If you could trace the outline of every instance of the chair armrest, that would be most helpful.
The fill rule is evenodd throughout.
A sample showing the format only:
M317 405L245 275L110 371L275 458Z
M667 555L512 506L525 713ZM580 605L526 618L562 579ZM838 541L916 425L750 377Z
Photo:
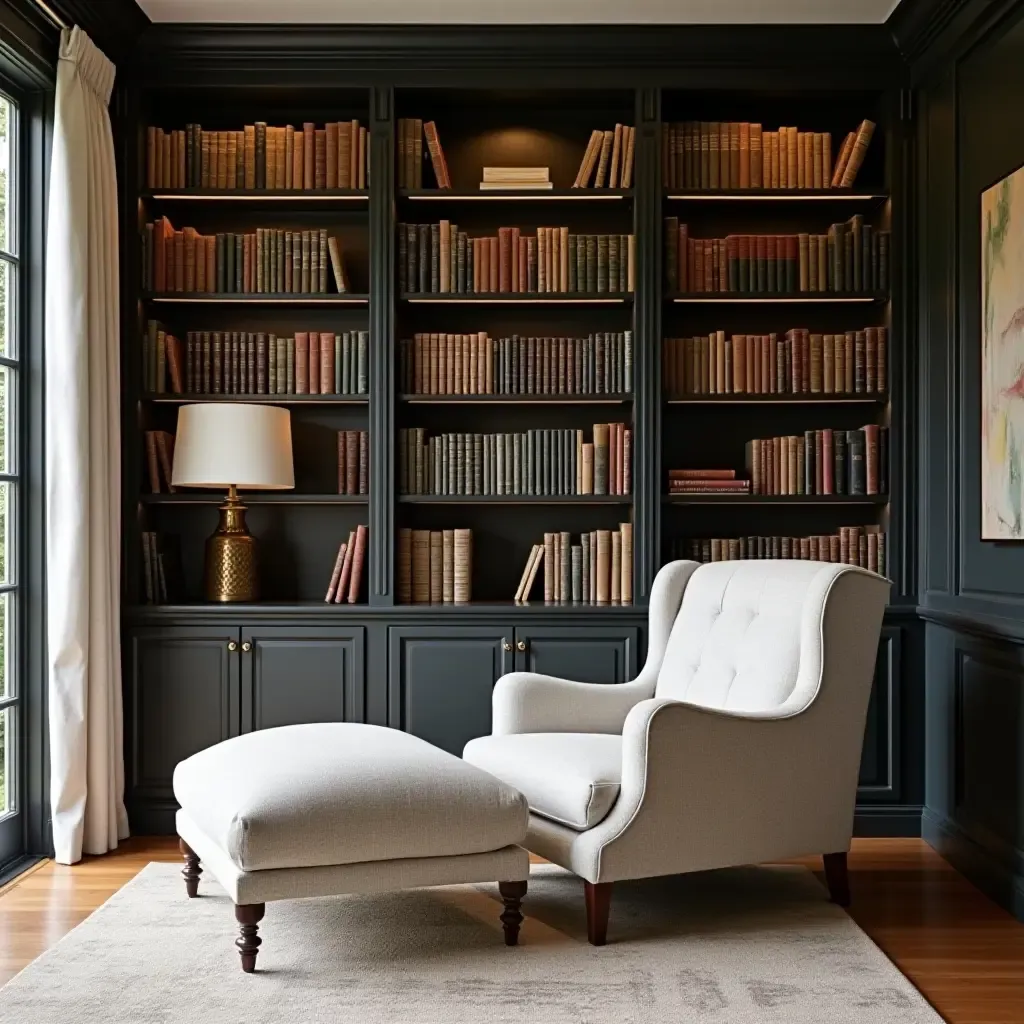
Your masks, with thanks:
M588 848L599 865L600 880L681 872L807 853L846 850L852 826L863 723L851 723L843 730L828 728L813 704L806 712L782 718L760 713L727 712L660 698L638 701L627 715L623 730L623 758L620 795L610 815L586 835Z
M619 734L630 711L637 703L650 695L652 687L640 680L624 684L590 684L529 672L514 672L502 676L495 685L492 700L493 720L492 735L550 732L578 732Z

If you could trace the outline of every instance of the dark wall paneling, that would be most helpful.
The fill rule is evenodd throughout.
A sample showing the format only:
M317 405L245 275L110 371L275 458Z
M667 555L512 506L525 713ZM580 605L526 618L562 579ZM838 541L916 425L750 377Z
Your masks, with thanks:
M1024 919L1024 649L1024 544L980 540L980 193L1024 162L1024 136L1008 128L1024 103L1024 22L1019 4L986 0L963 0L941 4L909 3L894 21L901 47L913 54L919 112L917 128L918 314L922 489L919 509L921 564L919 611L925 622L926 837L986 891Z

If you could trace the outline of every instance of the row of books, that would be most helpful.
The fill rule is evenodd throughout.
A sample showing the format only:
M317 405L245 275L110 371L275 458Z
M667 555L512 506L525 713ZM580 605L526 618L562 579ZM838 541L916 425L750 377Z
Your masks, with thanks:
M368 434L367 430L340 430L337 437L338 493L346 495L366 495L368 491L369 463Z
M339 546L324 603L356 603L361 595L362 583L365 573L368 538L368 527L360 523Z
M298 128L291 126L275 127L259 121L240 130L208 131L195 122L170 132L150 125L147 130L146 181L147 189L190 188L230 190L316 190L340 188L366 189L368 181L369 155L367 128L354 120L328 123L321 129L309 121Z
M887 353L888 330L883 326L832 334L813 333L803 328L789 329L782 338L775 332L766 335L734 334L728 338L723 330L692 338L665 338L662 351L663 391L670 396L734 394L881 394L887 391L888 358Z
M796 127L781 127L774 131L764 131L761 123L739 122L689 121L662 125L662 171L665 188L704 190L848 188L852 186L863 163L875 129L873 121L863 120L855 132L847 133L833 165L831 133L801 131Z
M423 395L504 395L557 394L578 395L631 393L633 388L632 331L595 333L585 337L521 337L491 338L484 332L473 334L418 333L400 342L399 383L401 393Z
M173 458L175 434L162 430L145 430L143 435L149 484L151 493L174 493L176 489L171 482L172 478Z
M585 443L582 429L534 429L518 433L447 433L427 438L425 428L400 428L399 433L399 493L414 495L477 495L518 496L626 495L631 493L632 430L621 423L593 424L593 440Z
M268 293L325 294L329 291L328 258L336 291L341 295L349 290L339 240L322 229L294 231L261 227L250 233L202 235L189 226L177 232L167 217L145 225L142 240L143 289L159 293L206 293L263 294Z
M416 118L398 118L396 155L398 187L404 189L423 189L423 144L425 140L437 188L448 189L452 187L447 165L435 123Z
M514 599L516 604L528 603L539 569L543 565L543 594L545 603L602 605L613 604L627 605L632 603L633 526L628 522L619 524L618 530L600 530L580 534L579 543L573 545L570 532L545 532L543 542L532 546Z
M399 268L404 292L411 293L592 293L631 293L635 287L635 236L622 234L577 235L565 227L538 227L534 236L523 235L519 228L501 227L496 235L472 237L447 220L432 224L399 224Z
M182 592L182 568L180 538L176 535L159 534L156 530L141 531L142 567L142 601L147 604L164 604L179 600Z
M837 533L807 536L746 536L726 538L694 538L677 540L672 545L673 557L704 562L713 562L742 559L797 559L852 564L886 575L886 535L879 525L840 527Z
M472 600L473 539L471 529L419 530L401 528L398 532L398 576L397 595L399 604L466 604Z
M282 394L364 395L368 393L368 332L297 332L289 338L266 332L189 331L184 344L155 320L149 320L143 343L142 376L145 391L152 394L239 395Z
M888 493L889 443L887 427L870 424L855 430L830 429L808 430L802 435L791 435L752 440L746 444L746 467L750 475L752 493L760 495L875 495Z
M751 235L732 234L721 238L690 238L688 225L673 217L664 218L666 286L681 292L800 293L809 292L877 292L889 289L889 232L873 229L858 213L847 222L830 225L827 234Z
M635 143L635 127L618 123L610 130L593 129L572 188L604 187L629 189L632 185Z

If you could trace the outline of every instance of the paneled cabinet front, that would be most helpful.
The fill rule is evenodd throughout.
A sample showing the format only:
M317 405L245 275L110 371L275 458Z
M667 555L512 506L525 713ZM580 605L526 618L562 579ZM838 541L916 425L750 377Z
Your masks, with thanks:
M389 630L388 662L389 666L388 721L392 727L403 729L459 756L468 740L490 733L491 727L491 692L496 679L515 668L514 631L487 626L454 628L440 625L436 627L396 626Z
M627 682L636 676L638 661L639 627L611 625L604 626L517 627L515 631L517 669L590 683L611 684Z
M156 628L137 628L128 633L129 764L128 773L128 806L142 814L158 806L173 805L172 776L175 764L199 751L238 734L241 667L239 656L241 630L236 626L198 626L179 625ZM139 830L142 818L132 823Z
M264 627L243 627L240 649L242 664L241 726L243 732L293 724L363 720L365 681L364 660L365 640L363 627L310 627L296 626Z

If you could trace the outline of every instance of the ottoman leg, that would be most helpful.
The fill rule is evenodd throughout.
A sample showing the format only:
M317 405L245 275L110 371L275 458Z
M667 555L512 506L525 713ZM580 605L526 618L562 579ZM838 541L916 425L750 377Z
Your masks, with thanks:
M199 881L202 873L199 858L183 839L179 839L179 847L185 861L185 866L182 871L182 875L185 880L187 894L189 898L197 898Z
M243 973L254 973L257 953L262 941L258 934L258 923L263 918L265 911L265 903L244 905L235 905L235 912L236 919L240 926L240 935L235 944L239 951Z
M511 946L517 945L520 928L523 918L521 911L521 902L527 891L527 881L522 881L499 882L499 891L505 908L500 917L503 925L506 945Z

